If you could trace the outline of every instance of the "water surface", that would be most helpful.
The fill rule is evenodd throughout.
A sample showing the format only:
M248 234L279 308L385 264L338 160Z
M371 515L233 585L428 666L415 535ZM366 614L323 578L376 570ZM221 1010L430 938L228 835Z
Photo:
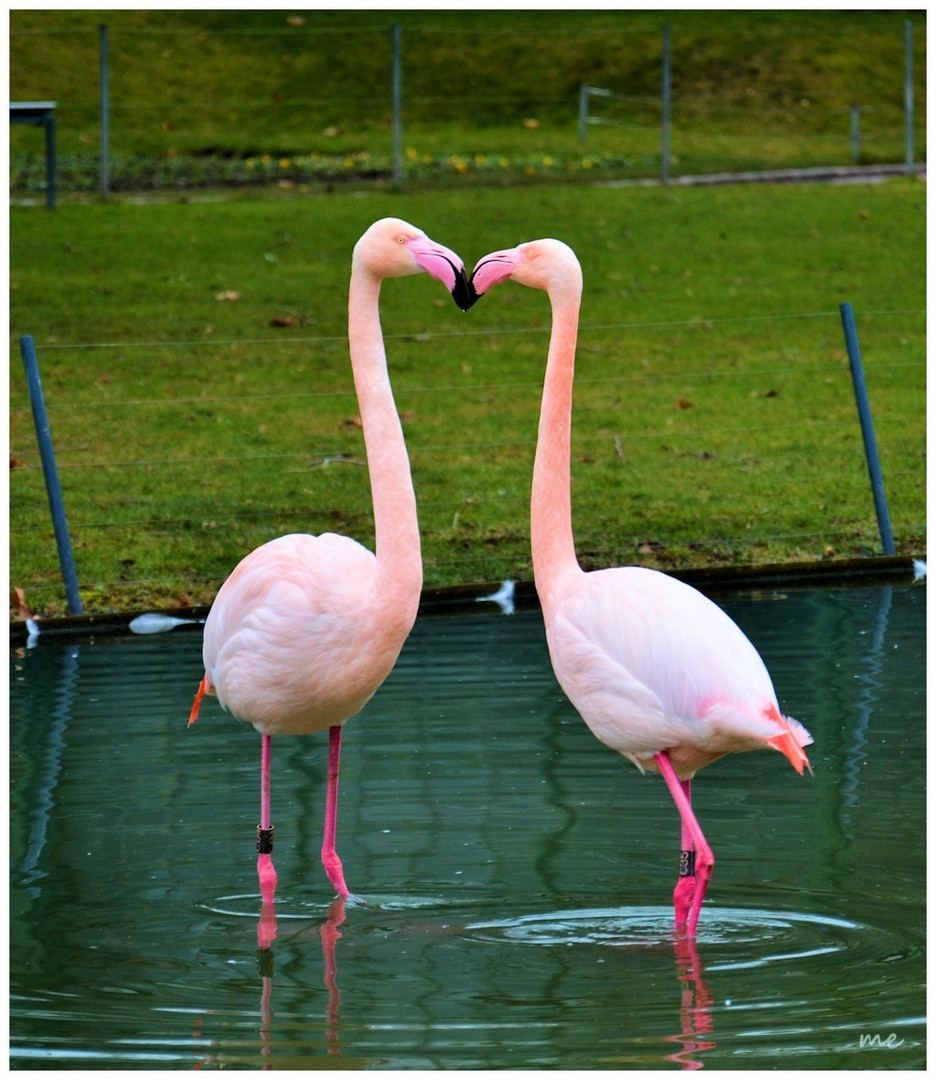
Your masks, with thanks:
M421 618L388 682L345 731L337 845L355 902L337 903L319 862L326 736L274 739L273 806L279 879L276 910L261 915L254 846L259 807L259 736L206 701L199 724L185 728L200 669L200 629L13 650L11 654L11 1060L14 1068L166 1069L215 1068L550 1069L681 1068L879 1069L924 1067L925 587L919 586L743 596L722 604L756 643L772 672L783 709L811 728L814 777L799 778L780 754L761 752L725 758L698 774L693 803L717 859L695 946L672 938L670 898L677 865L680 821L665 787L594 740L551 676L539 612Z

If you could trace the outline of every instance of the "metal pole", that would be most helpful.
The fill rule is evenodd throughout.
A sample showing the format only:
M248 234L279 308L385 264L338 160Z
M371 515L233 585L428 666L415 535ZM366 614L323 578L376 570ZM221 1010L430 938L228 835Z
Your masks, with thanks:
M670 134L671 89L671 62L670 25L667 21L663 28L663 60L662 83L662 148L661 177L664 184L669 182Z
M914 99L913 76L913 24L909 20L904 23L905 34L905 102L906 144L906 170L908 174L913 174L914 170Z
M402 107L401 94L402 71L401 48L402 28L397 23L393 27L393 61L392 84L393 136L393 182L395 187L400 188L402 181L402 155L401 148L402 136L401 111Z
M581 153L585 149L586 132L588 116L588 94L589 88L587 84L583 82L580 87L578 137L579 149Z
M860 159L860 135L859 106L853 104L850 109L851 115L851 146L853 161L857 166Z
M57 170L55 142L55 124L54 115L50 110L43 120L43 126L45 130L46 146L46 172L47 206L48 210L55 210L56 204L56 186L57 180L56 176Z
M52 516L61 570L65 587L69 613L74 616L82 614L82 606L59 481L34 344L32 336L24 336L19 339L27 380L46 488Z
M109 79L108 56L108 29L106 24L101 24L99 28L100 80L100 190L101 196L106 198L109 193Z
M896 551L891 528L886 498L863 369L852 305L846 302L839 305L849 358L853 383L862 431L866 458L884 554L895 555Z

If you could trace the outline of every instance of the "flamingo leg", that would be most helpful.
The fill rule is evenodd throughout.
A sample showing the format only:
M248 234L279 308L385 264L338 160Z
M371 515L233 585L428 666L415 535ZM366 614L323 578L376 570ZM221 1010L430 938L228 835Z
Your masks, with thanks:
M342 865L335 849L335 839L337 815L338 785L342 726L336 725L329 728L329 750L324 835L321 856L323 865L331 883L343 899L349 899L351 895L345 883Z
M257 831L257 844L258 856L257 867L263 905L273 904L277 880L276 872L272 861L273 839L273 827L270 822L271 736L264 734L261 738L261 821Z
M695 847L690 831L681 816L681 840L679 870L679 875L673 896L676 927L687 924L692 901L696 888L695 867ZM691 804L691 780L678 781L686 799Z
M674 892L674 903L677 933L684 928L687 937L695 937L701 906L711 878L714 856L692 810L689 781L680 781L666 753L662 752L653 756L673 798L681 817L682 850L680 860L680 879ZM684 885L683 881L690 881L690 885Z

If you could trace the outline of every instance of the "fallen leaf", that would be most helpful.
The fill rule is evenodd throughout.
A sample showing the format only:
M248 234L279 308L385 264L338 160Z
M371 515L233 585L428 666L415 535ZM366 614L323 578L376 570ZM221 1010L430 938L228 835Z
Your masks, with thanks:
M232 290L226 290L216 294L216 299L220 301L232 301L240 299L241 295L239 292Z
M637 542L635 545L637 552L644 554L653 554L661 552L665 550L665 545L660 542L650 540L650 541Z
M295 325L297 320L291 316L282 316L271 319L270 326L279 327L287 327Z

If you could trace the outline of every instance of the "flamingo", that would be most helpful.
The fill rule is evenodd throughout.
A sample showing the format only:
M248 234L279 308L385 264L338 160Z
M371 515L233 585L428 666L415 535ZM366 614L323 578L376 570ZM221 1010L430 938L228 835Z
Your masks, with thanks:
M474 300L505 279L547 292L552 310L552 324L545 375L531 493L531 545L535 584L541 602L550 657L559 684L597 738L633 762L641 772L660 772L682 818L679 877L673 895L677 934L693 938L715 859L691 807L691 783L695 771L729 753L764 748L780 750L800 774L810 764L802 748L813 740L802 724L781 714L769 673L753 645L730 617L697 590L661 572L634 566L583 572L577 561L572 530L570 479L571 413L575 355L583 277L575 252L560 240L541 239L486 255L475 267L470 283Z
M462 308L468 307L467 279L461 258L400 218L386 218L375 222L360 238L353 251L349 292L349 348L370 474L376 538L376 555L349 537L328 533L283 535L252 551L236 566L217 594L205 624L203 647L204 670L188 723L195 723L204 693L215 694L223 708L261 733L261 822L258 828L258 874L264 906L272 905L277 881L272 859L273 828L270 822L271 736L329 731L326 804L322 859L327 876L342 899L351 897L335 847L339 766L342 724L361 710L389 674L415 621L422 582L422 565L415 497L403 434L388 375L379 312L381 279L425 271L442 282Z

